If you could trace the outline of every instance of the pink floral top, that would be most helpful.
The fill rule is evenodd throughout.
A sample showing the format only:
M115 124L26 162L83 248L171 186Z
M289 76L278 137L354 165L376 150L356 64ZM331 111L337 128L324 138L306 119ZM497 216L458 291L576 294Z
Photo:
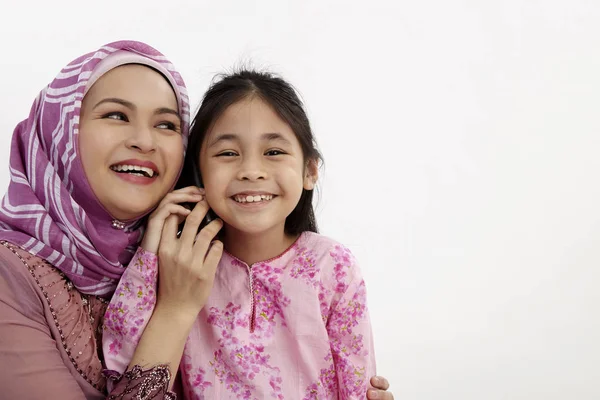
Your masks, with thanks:
M371 328L367 309L365 284L355 260L349 250L329 238L306 231L289 249L278 257L249 266L225 252L221 259L211 294L188 338L181 366L185 397L189 399L364 399L370 377L376 373ZM140 249L124 274L105 316L103 344L107 368L122 373L127 367L143 330L151 316L156 297L157 257Z

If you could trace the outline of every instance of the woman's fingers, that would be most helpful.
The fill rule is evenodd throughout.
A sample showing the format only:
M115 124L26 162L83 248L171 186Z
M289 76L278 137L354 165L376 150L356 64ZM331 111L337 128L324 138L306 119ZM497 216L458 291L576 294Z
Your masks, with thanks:
M372 386L378 389L384 390L388 390L389 388L389 383L386 378L378 376L373 376L370 381Z
M373 376L370 381L371 385L376 389L369 389L367 392L367 399L374 400L374 399L381 400L394 400L394 397L392 393L387 391L389 388L389 383L386 378L378 376Z
M199 188L195 186L187 186L187 187L175 190L169 193L195 193L204 194L205 192L206 191L202 188Z
M200 260L205 260L208 255L209 249L216 236L223 225L223 221L219 219L215 219L208 224L196 235L195 240L193 247L194 258ZM221 245L221 252L222 250L222 243Z
M190 214L186 218L185 222L180 238L181 246L191 250L194 245L195 240L201 223L209 209L207 201L201 201L196 204Z
M198 262L193 265L198 269L195 272L196 276L202 280L206 288L205 296L198 296L198 300L200 301L202 307L203 306L211 290L215 276L217 267L221 258L223 251L223 244L219 241L213 241L210 245L206 257L202 263ZM201 265L201 270L197 267Z
M175 203L191 203L191 202L195 203L200 201L203 199L203 195L199 193L174 193L174 192L167 195L161 202L161 203L157 209L159 209L166 204Z
M207 276L214 276L217 266L222 256L223 252L223 244L220 240L216 240L211 243L207 253L204 261L204 265L203 269L206 269Z
M171 254L179 251L179 247L177 243L177 236L178 218L176 214L172 214L166 218L162 231L160 240L159 255L171 257L177 254Z
M181 205L175 204L167 204L154 212L151 216L148 223L146 232L140 246L147 251L154 253L157 252L160 242L164 225L167 218L171 215L177 215L179 224L185 217L191 213L191 211Z

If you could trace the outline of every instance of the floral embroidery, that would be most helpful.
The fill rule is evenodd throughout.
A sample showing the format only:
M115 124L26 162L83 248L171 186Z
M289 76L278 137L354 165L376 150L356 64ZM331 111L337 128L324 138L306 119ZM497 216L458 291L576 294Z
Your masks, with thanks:
M222 312L216 307L210 307L210 314L207 321L210 324L222 328L223 332L232 331L237 327L248 328L248 314L241 314L241 306L237 305L237 306L230 302Z
M337 397L338 389L338 382L336 372L333 363L329 362L328 368L324 368L320 370L319 379L318 383L311 384L307 389L303 400L318 400L333 397Z
M158 272L156 255L139 248L130 267L126 270L105 313L104 328L105 337L110 340L109 349L109 354L118 354L123 346L122 340L126 339L138 343L148 318L151 313L156 302L155 284Z
M347 271L354 265L353 255L346 248L338 245L330 254L335 263L334 270L336 281L336 293L343 295L331 306L333 310L326 324L330 343L331 353L325 356L325 360L331 364L329 369L321 369L318 382L310 385L306 390L304 400L326 398L332 394L338 393L341 399L364 397L368 386L365 366L355 366L352 360L365 360L370 353L364 346L364 336L360 333L354 333L355 329L366 316L366 291L365 284L362 279L357 283L347 283L348 275ZM340 292L343 288L345 292Z
M212 382L205 380L206 371L200 367L194 367L191 356L188 354L184 354L181 367L183 375L188 383L189 381L189 387L187 391L189 400L202 400L205 389L212 386Z
M307 283L314 287L317 287L319 280L319 269L316 263L316 257L315 252L302 247L303 248L298 248L298 255L292 262L292 267L290 270L290 276L294 278L302 278Z
M345 281L347 276L347 272L351 267L354 263L354 258L348 249L340 245L336 245L330 254L333 259L335 263L334 270L334 275L335 279L338 283L335 289L336 293L344 293L347 288L347 284Z
M236 329L249 330L250 313L242 312L241 307L230 302L223 311L211 306L207 322L212 325L221 328L221 336L218 341L219 349L214 352L214 356L210 364L215 374L228 390L242 399L255 399L252 395L256 388L252 383L258 374L267 375L272 398L283 399L282 386L282 379L279 369L270 365L270 355L266 354L264 346L253 343L245 343L238 339L235 333ZM252 273L259 277L254 281L255 311L257 315L255 329L251 336L252 341L260 342L260 338L267 338L272 336L278 319L282 326L286 324L283 318L282 308L290 304L290 299L283 295L280 277L284 271L279 268L273 268L265 263L259 263L253 267ZM262 283L267 282L268 286Z
M183 380L185 398L196 400L212 398L233 398L246 400L296 398L305 400L324 399L349 399L364 398L368 385L368 378L374 371L371 336L366 305L366 290L353 256L347 248L321 236L306 231L285 256L254 264L251 268L225 254L218 268L212 293L186 344L180 368ZM106 317L104 343L107 362L116 358L131 360L137 341L150 317L156 298L155 287L157 268L155 255L140 254L124 274ZM322 335L305 335L313 324ZM302 318L291 323L302 307ZM296 332L296 326L302 326L304 330Z
M283 293L281 281L281 277L283 273L283 269L279 268L275 268L266 263L259 263L253 266L253 273L255 277L254 286L255 311L256 313L254 337L257 339L264 337L268 338L272 336L277 323L276 318L279 317L279 322L282 327L286 327L285 319L282 310L290 304L290 299Z
M298 256L294 258L290 272L290 277L297 279L301 279L314 288L318 288L318 296L320 307L322 321L326 324L328 320L330 307L329 302L331 293L322 282L320 278L320 269L317 265L316 258L316 252L303 247L298 247Z

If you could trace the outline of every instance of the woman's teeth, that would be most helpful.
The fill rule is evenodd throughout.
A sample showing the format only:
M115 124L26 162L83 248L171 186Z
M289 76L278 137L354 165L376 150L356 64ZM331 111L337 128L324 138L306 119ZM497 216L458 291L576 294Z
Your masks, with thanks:
M109 167L116 172L130 173L136 175L148 177L152 178L154 176L154 172L152 169L144 167L133 165L118 165Z
M233 196L233 197L235 201L240 203L253 202L268 201L272 199L274 195L253 195L255 196L249 195L235 195L237 196Z

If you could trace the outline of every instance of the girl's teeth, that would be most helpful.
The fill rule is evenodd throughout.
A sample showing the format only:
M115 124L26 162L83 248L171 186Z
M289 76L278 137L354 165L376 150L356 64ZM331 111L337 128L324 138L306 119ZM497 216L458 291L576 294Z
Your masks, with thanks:
M249 202L247 203L255 202L259 202L264 200L268 201L272 199L273 195L261 195L251 196L253 195L243 196L239 195L234 197L234 200L237 202L244 203Z

